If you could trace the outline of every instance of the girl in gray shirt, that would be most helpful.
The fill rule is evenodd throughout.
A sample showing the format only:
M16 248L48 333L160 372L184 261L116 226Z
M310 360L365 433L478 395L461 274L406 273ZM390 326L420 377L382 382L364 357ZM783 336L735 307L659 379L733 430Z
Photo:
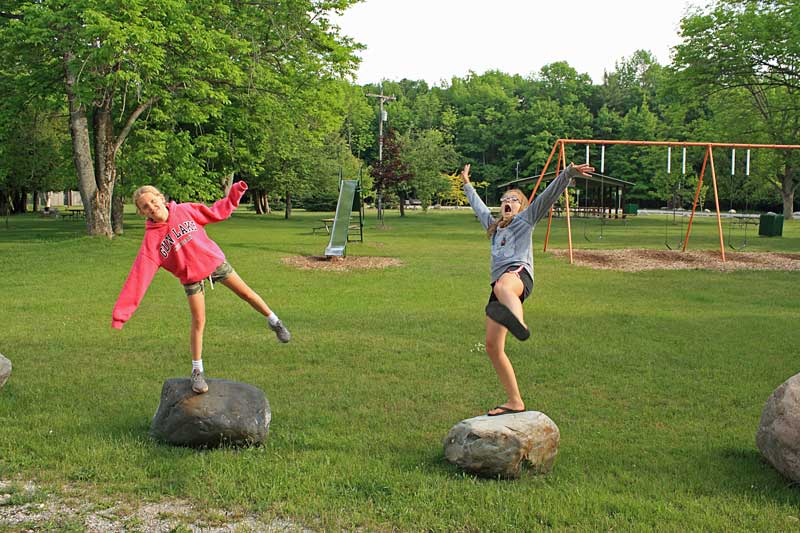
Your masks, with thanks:
M530 334L524 321L522 304L533 289L533 275L532 234L536 223L545 215L574 177L586 177L595 169L587 164L576 165L570 164L529 206L527 198L519 189L506 190L501 199L501 216L496 221L488 208L476 193L469 179L470 164L466 164L461 173L465 194L477 217L491 239L491 282L492 290L486 309L486 351L507 394L507 401L488 411L489 416L523 412L526 407L521 397L513 368L505 352L505 341L508 330L520 340L526 340Z

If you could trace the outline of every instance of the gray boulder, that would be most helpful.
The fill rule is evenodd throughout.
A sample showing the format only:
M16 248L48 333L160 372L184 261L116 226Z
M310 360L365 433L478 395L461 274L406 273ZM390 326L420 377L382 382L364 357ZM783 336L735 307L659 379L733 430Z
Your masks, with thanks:
M260 444L266 440L271 419L269 403L261 390L248 384L218 379L207 379L209 391L204 394L197 394L191 390L191 384L189 378L173 378L164 382L159 406L152 421L150 432L151 438L175 445L206 448L214 448L222 445L245 446Z
M552 470L558 450L560 435L559 429L549 417L539 411L525 411L525 412L491 417L484 415L464 420L455 425L443 441L446 460L469 472L484 477L515 478L519 476L521 465L524 461L536 474L545 474Z
M10 376L11 375L12 367L11 361L5 357L0 353L0 388L2 388Z
M756 436L756 445L765 459L784 476L796 482L800 482L800 374L796 374L790 378L776 389L768 399L763 410Z

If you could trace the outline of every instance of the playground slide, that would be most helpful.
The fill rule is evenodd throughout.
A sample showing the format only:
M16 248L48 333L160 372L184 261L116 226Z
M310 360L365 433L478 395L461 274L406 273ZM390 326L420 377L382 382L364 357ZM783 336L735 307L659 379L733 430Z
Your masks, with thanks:
M345 250L348 240L348 234L354 198L358 185L358 180L342 180L337 206L329 243L325 251L325 256L329 257L336 256L341 257L345 255Z

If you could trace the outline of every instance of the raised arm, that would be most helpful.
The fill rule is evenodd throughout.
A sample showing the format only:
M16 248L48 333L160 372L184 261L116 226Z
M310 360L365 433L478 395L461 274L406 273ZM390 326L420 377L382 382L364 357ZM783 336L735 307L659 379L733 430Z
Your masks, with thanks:
M587 164L574 165L572 162L548 186L543 192L536 196L533 202L522 214L531 224L536 224L540 219L544 217L555 202L564 192L572 179L578 177L589 177L589 173L594 171L594 168Z
M483 227L486 229L491 225L494 220L489 209L481 199L470 182L469 175L471 165L467 163L461 173L461 177L463 184L463 189L469 203Z
M228 196L217 201L210 207L200 204L192 204L194 208L194 216L197 222L203 225L224 220L230 217L231 213L237 208L241 199L248 187L244 181L240 181L233 184L229 192Z

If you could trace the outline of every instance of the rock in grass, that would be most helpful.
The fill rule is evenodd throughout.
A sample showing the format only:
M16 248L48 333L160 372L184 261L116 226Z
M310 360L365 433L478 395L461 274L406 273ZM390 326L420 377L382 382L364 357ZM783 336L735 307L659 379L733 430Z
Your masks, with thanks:
M524 412L491 417L484 415L464 420L454 426L444 440L445 459L471 473L484 477L515 478L519 476L521 465L523 461L538 474L545 474L552 470L558 450L560 435L559 429L549 417L539 411L526 411Z
M204 448L214 448L222 445L245 446L260 444L266 440L271 419L269 403L261 390L249 384L219 379L207 379L209 391L204 394L197 394L191 390L190 378L173 378L164 382L159 406L152 421L150 434L154 439L175 445Z
M756 436L756 444L764 458L776 469L786 477L800 483L800 374L796 374L790 378L777 388L768 399L763 410Z
M12 367L11 361L5 357L0 353L0 388L2 388L10 376L11 375Z

